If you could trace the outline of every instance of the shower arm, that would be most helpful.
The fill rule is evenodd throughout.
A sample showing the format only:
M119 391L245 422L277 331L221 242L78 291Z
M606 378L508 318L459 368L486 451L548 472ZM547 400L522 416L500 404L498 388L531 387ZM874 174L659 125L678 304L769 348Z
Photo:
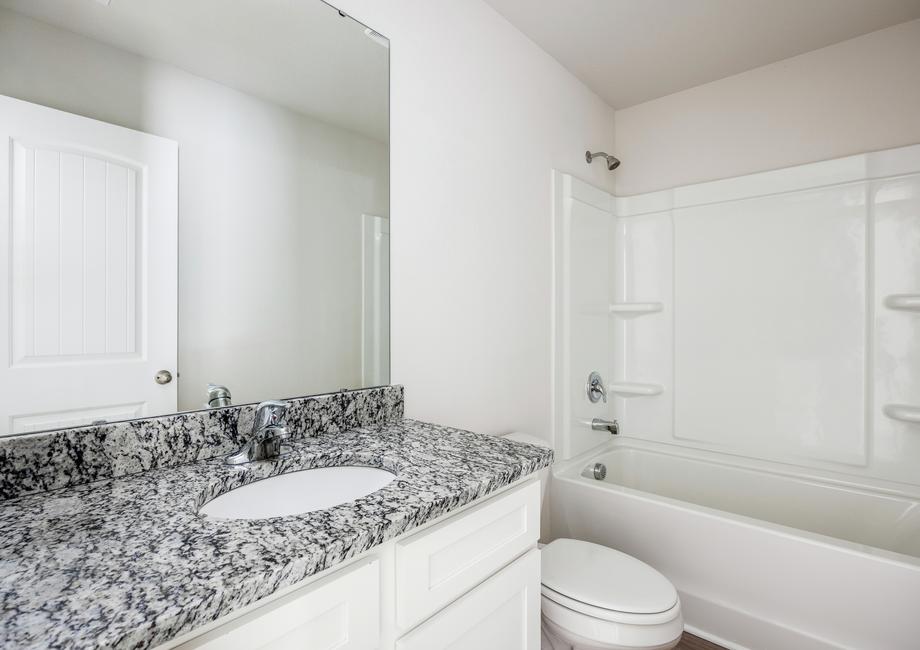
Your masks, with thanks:
M609 171L613 171L620 165L621 161L614 156L602 151L594 152L587 150L585 153L585 158L588 164L591 164L595 158L602 157L606 160L608 169Z

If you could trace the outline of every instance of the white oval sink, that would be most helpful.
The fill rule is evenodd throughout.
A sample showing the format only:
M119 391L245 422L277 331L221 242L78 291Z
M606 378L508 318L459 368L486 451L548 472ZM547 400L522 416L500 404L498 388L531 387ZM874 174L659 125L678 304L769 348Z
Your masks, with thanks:
M355 466L341 466L298 471L279 475L252 483L230 491L206 503L200 508L199 513L206 516L228 519L260 519L295 515L324 509L359 499L380 489L395 479L395 474L379 468Z

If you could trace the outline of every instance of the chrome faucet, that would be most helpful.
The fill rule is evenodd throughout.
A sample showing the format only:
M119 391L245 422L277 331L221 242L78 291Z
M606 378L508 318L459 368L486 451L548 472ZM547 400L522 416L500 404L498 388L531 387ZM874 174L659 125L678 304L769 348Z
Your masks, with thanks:
M233 465L276 458L280 456L282 449L282 441L290 436L284 422L285 415L289 405L286 401L264 401L257 406L250 439L246 443L240 450L226 457L225 462Z
M592 430L607 431L613 435L619 435L619 425L617 420L611 421L599 418L592 418L591 425Z
M607 390L603 379L599 373L595 371L592 371L589 376L585 387L588 398L591 403L596 403L602 399L604 403L607 403Z

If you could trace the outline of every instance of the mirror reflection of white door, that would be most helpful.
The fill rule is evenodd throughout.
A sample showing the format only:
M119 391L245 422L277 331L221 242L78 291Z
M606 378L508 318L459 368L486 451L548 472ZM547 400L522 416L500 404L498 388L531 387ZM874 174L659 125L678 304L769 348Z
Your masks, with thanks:
M390 359L389 344L389 304L390 300L389 279L389 218L364 214L362 218L362 386L367 387L388 384Z
M177 358L177 276L178 146L176 142L0 95L0 309L0 385L0 435L170 412L176 409L176 380L158 384L156 374L163 369L175 378Z

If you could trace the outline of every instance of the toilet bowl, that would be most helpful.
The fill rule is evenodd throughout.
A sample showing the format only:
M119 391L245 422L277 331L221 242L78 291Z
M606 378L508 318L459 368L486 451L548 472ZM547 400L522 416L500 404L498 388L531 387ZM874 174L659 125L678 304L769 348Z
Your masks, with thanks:
M542 586L541 591L543 650L669 650L677 645L683 631L683 623L678 595L675 588L665 577L648 565L628 555L604 546L572 539L559 539L542 548Z

